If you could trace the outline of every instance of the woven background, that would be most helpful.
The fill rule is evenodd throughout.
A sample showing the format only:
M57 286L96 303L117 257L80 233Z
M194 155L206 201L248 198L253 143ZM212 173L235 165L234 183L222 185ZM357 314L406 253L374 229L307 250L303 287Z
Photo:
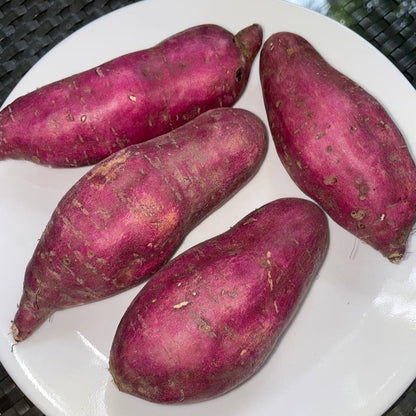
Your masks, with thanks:
M118 8L136 2L131 0L55 0L51 1L33 0L0 0L0 106L25 73L48 51L60 41L81 27L97 18ZM416 0L371 0L367 1L355 0L332 0L325 14L350 27L384 53L399 69L415 88L416 86ZM39 416L43 415L23 394L0 364L0 416ZM384 416L416 416L416 380ZM338 409L334 409L335 416Z
M415 88L416 86L416 0L372 0L368 1L356 0L342 1L344 0L338 0L333 2L339 6L330 7L327 14L336 20L340 21L355 31L371 43L388 57L399 69Z

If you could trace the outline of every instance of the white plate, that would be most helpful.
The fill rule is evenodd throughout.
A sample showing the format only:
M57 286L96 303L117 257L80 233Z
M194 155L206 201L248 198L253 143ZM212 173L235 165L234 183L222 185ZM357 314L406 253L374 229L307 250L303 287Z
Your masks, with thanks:
M0 163L1 196L0 201L0 294L0 359L14 380L35 404L48 416L131 416L140 414L165 415L239 415L378 416L390 406L416 376L416 273L415 240L411 238L408 257L399 265L394 265L330 221L331 240L329 254L305 303L279 344L271 358L259 373L237 389L219 398L198 404L179 406L156 405L119 392L113 384L107 368L107 361L113 335L120 318L139 288L133 289L107 300L57 313L25 342L14 346L9 327L20 297L25 267L55 205L73 183L89 169L51 169L20 161L5 161ZM217 23L235 32L255 22L263 26L265 39L275 32L285 30L294 31L308 38L332 64L357 81L381 101L399 125L414 150L416 137L415 109L416 93L412 86L383 55L354 33L332 20L302 7L276 0L209 0L145 0L112 13L79 30L48 53L20 82L7 101L44 84L90 67L127 52L151 46L173 33L200 23ZM208 218L189 235L179 251L225 230L253 209L278 197L303 195L288 177L271 145L266 159L258 175L228 203ZM248 87L237 106L252 110L266 122L259 81L257 57Z

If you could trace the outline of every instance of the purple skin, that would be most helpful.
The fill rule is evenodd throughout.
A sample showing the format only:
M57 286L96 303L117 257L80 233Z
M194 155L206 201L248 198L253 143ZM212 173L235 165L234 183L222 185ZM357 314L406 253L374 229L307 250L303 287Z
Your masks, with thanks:
M409 234L416 220L416 168L402 135L381 104L354 82L328 64L306 40L296 34L284 32L272 35L264 44L260 59L260 71L263 93L269 124L278 154L287 171L303 192L313 199L341 226L379 251L393 263L398 263L404 255Z
M246 86L251 69L252 62L259 50L262 42L262 28L258 25L253 25L242 30L235 36L217 25L201 25L178 33L152 48L119 57L100 66L43 87L17 99L0 112L0 159L23 159L55 167L73 167L94 164L111 154L129 145L142 142L170 131L209 109L232 106L238 100Z
M87 172L67 193L59 203L44 232L26 269L23 295L12 326L13 335L18 342L25 339L55 311L108 297L140 283L162 266L172 255L188 232L210 213L250 180L262 162L267 148L267 131L260 119L246 110L230 108L210 110L175 130L145 143L133 145L110 156Z
M259 370L273 350L279 338L300 306L326 255L329 231L325 214L317 205L304 199L284 198L269 203L251 213L225 233L197 245L172 260L149 280L130 305L119 323L110 353L110 371L117 386L122 391L156 403L197 402L221 395L242 383Z

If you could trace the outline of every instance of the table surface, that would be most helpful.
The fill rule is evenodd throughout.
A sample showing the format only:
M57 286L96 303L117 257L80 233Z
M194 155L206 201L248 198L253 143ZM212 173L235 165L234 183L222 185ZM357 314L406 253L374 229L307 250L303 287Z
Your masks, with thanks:
M0 106L22 77L43 55L59 42L84 25L116 9L135 2L131 0L1 0L0 5ZM416 89L416 0L291 0L290 1L312 9L328 16L351 28L381 51L399 69ZM13 381L0 362L0 416L43 416L42 412L36 408ZM416 416L416 379L391 408L383 416Z

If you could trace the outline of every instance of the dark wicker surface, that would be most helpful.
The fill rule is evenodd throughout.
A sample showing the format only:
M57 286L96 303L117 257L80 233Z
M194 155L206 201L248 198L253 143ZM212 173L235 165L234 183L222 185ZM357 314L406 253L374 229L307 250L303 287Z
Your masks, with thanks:
M132 0L59 0L44 1L40 0L0 0L0 105L4 101L11 91L21 78L43 55L60 41L79 28L97 18L118 8L136 2ZM329 7L324 11L327 15L347 25L366 39L385 54L416 88L416 0L372 0L368 1L356 0L334 0L329 2ZM42 412L35 407L16 385L0 363L0 416L43 416ZM416 380L384 416L416 416ZM335 416L338 409L334 409Z
M358 0L334 0L329 2L336 5L330 7L327 14L333 18L345 24L371 43L393 62L409 81L416 87L416 0L372 0L368 1Z

